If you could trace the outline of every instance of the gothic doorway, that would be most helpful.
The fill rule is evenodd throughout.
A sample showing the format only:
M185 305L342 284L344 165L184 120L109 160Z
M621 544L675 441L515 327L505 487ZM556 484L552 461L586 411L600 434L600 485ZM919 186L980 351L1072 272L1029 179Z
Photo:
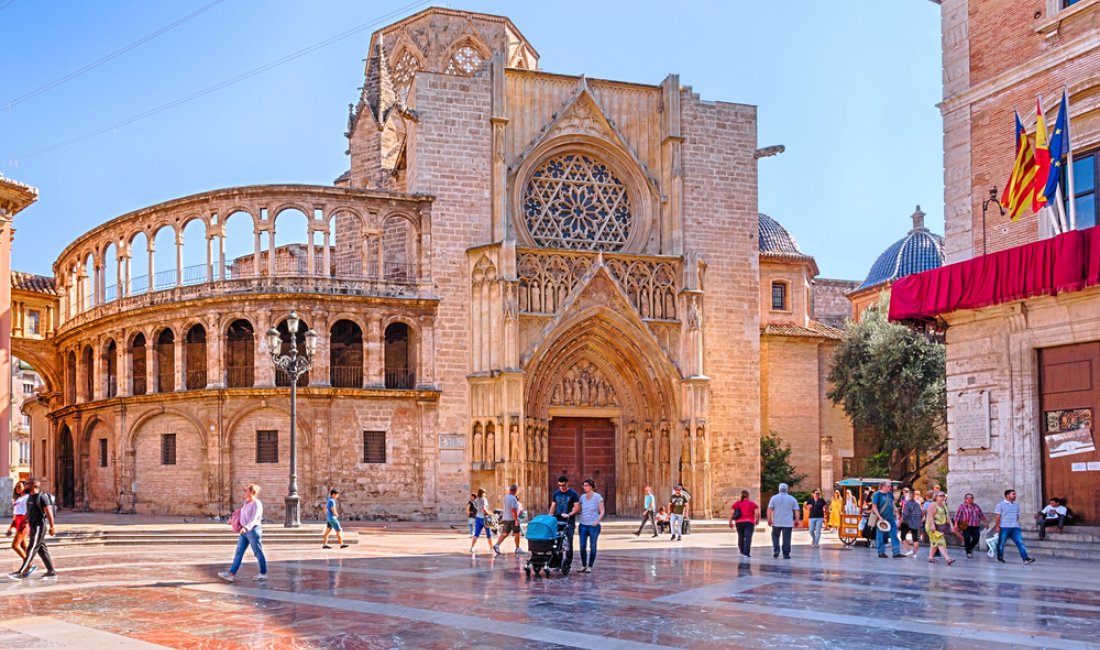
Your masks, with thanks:
M72 435L68 427L64 425L60 432L58 450L58 476L59 480L58 489L61 507L75 508L75 470L74 447Z
M569 477L571 486L579 493L583 493L581 483L585 478L593 478L596 483L596 490L604 497L606 513L610 515L616 513L616 450L615 427L610 419L586 417L552 417L549 426L548 455L548 480L551 491L558 489L556 482L559 475L564 474Z

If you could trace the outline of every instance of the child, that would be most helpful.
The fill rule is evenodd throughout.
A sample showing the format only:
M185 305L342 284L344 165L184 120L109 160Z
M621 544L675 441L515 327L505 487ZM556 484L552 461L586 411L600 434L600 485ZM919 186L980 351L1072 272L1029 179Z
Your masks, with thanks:
M334 530L341 549L349 546L343 542L342 535L342 528L339 519L339 514L336 502L341 493L336 489L331 489L329 498L326 503L326 527L323 536L323 549L332 549L328 544L329 533Z

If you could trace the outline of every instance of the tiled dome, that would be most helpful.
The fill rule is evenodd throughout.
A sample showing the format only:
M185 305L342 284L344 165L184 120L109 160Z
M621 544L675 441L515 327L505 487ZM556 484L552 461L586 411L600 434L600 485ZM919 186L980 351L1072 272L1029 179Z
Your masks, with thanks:
M793 236L777 221L765 214L759 212L758 217L759 238L758 243L759 252L772 254L804 256Z
M944 262L944 241L942 236L933 233L924 226L924 214L917 205L917 211L912 215L913 227L905 237L893 244L877 258L866 278L856 291L893 281L909 275L941 267Z

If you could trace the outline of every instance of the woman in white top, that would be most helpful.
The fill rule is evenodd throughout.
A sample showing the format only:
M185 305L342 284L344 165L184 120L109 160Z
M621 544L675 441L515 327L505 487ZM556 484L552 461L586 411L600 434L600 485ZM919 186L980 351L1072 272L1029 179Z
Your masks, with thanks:
M600 524L605 512L604 498L595 491L594 480L590 478L583 481L583 493L580 498L581 510L579 516L582 567L581 572L590 573L595 562L597 551L597 542L600 531Z
M266 560L262 546L262 526L263 506L258 497L260 486L253 484L244 487L244 494L245 502L240 511L239 519L240 533L233 562L228 572L219 572L218 576L229 582L233 582L242 562L245 550L250 546L259 564L259 574L254 577L253 581L267 581L267 569Z
M24 481L17 481L14 486L12 501L13 519L6 532L9 537L14 531L14 537L11 547L21 559L25 559L27 550L27 540L29 529L26 519L28 495Z

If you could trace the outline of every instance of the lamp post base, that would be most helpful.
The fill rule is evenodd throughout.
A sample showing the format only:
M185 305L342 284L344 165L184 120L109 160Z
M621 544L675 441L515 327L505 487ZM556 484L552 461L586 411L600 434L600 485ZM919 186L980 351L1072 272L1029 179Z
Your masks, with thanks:
M301 526L300 509L300 497L296 494L292 494L285 497L285 519L284 528L297 528Z

